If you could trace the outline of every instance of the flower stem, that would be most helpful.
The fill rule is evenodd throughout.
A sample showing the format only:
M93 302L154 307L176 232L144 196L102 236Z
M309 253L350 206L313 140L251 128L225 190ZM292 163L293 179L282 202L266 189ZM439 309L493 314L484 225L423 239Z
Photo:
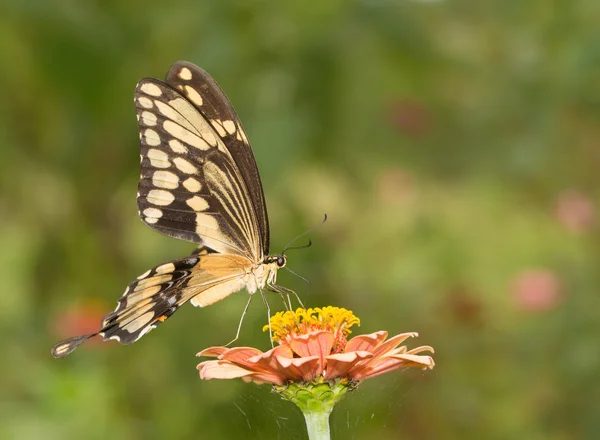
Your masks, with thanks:
M303 411L307 427L308 435L309 440L330 440L330 432L329 421L330 411Z

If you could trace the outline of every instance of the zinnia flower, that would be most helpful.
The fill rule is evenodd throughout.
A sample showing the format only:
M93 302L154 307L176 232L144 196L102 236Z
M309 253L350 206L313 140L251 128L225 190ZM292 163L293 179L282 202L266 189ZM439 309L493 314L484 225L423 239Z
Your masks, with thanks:
M348 338L354 324L361 325L359 320L350 310L334 307L323 307L281 312L272 317L270 323L274 342L280 344L266 352L250 347L211 347L200 352L197 356L210 356L218 359L201 362L197 367L202 379L222 379L241 378L245 381L260 384L269 383L286 399L294 402L303 411L308 425L310 438L328 438L329 427L327 421L335 403L350 389L354 389L360 381L399 369L414 367L432 370L434 362L431 356L418 354L424 352L434 352L431 346L422 346L409 350L401 344L410 337L417 337L417 333L402 333L387 340L388 332L382 331Z

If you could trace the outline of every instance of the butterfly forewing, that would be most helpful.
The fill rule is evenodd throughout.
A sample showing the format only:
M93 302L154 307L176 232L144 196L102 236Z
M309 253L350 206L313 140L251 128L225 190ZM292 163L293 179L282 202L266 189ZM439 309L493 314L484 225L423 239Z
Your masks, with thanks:
M205 71L192 63L181 61L174 64L167 75L167 83L179 90L213 127L226 146L242 176L246 187L246 193L250 199L260 236L263 254L268 254L270 237L266 205L262 186L257 165L247 136L240 120L231 103L215 80Z
M223 253L238 253L258 261L264 256L260 239L260 230L243 177L223 140L211 125L186 98L168 84L152 79L144 79L137 85L135 101L139 119L141 146L141 174L138 199L138 206L141 216L148 225L168 235L201 243Z

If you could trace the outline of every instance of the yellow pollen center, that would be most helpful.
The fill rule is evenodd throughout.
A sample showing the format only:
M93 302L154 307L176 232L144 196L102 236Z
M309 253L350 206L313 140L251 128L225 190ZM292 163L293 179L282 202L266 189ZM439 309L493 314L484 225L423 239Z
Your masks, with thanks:
M273 336L273 341L282 344L293 337L307 334L319 330L331 331L334 335L336 341L335 345L342 349L347 340L347 336L351 333L350 327L354 325L360 325L360 321L351 310L330 306L305 309L299 308L295 311L277 312L270 320L270 324ZM270 325L265 325L262 331L267 331Z

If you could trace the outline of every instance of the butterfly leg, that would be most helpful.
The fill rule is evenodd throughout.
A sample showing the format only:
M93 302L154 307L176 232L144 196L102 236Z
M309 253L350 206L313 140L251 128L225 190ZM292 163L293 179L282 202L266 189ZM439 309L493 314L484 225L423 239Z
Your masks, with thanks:
M238 338L240 333L242 324L245 316L252 300L254 296L253 294L250 294L246 305L244 309L240 319L235 337L235 338L225 345L226 347L230 345L235 342Z
M297 293L293 290L277 284L274 284L269 286L270 290L279 294L282 295L284 294L287 295L289 306L289 308L287 304L286 307L288 310L292 310L292 307L290 299L290 294L294 295L296 299L302 308L306 308L305 307L303 303L300 299Z
M273 337L271 323L271 318L270 307L262 289L260 289L261 297L265 306L267 310L268 319L269 331L269 338L272 346L273 348Z
M267 285L267 290L271 292L273 292L279 294L283 302L284 306L287 311L291 311L292 307L289 294L283 290L279 289L282 286L274 285L269 285L271 284Z

